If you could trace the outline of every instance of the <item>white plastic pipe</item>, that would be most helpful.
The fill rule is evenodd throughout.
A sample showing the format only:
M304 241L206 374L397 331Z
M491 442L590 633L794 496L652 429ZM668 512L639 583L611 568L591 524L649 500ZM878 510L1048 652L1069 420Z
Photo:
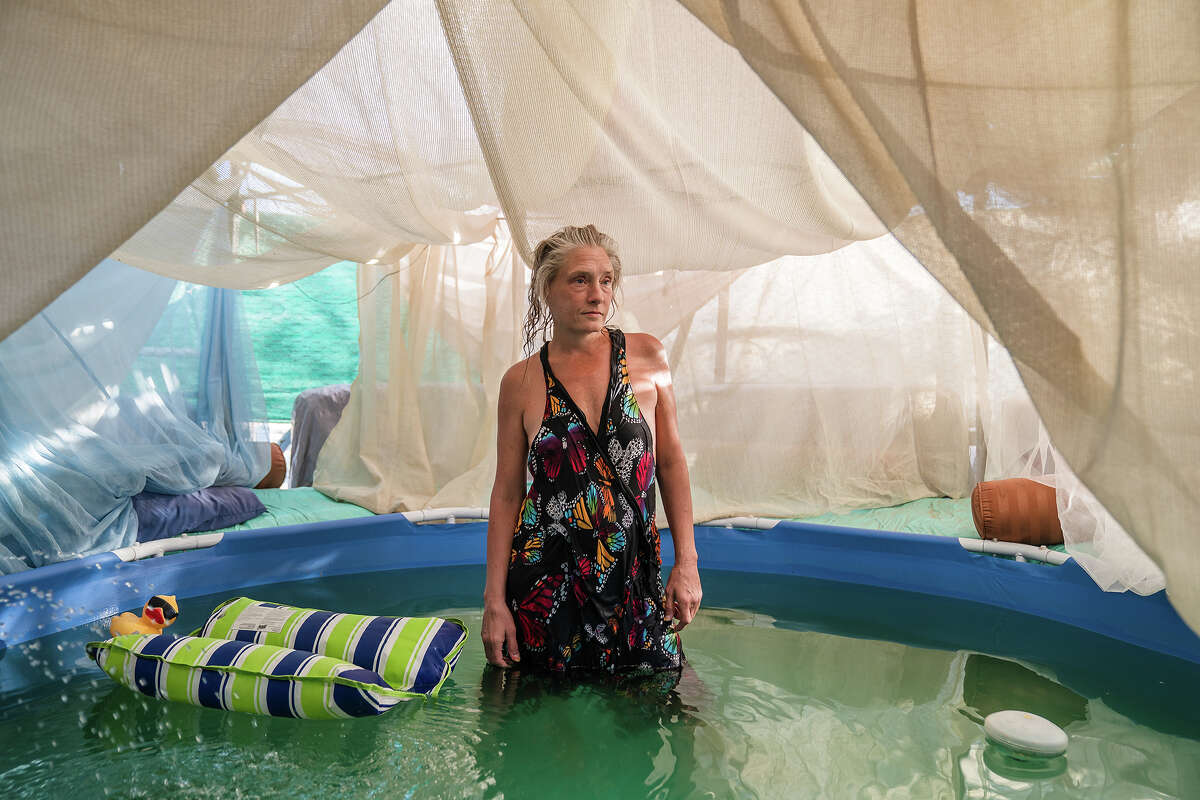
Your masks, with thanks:
M222 540L223 532L185 535L143 543L139 543L112 551L118 558L125 562L139 560L152 557L160 557L170 552L200 549L214 546Z
M1068 554L1052 550L1045 547L1036 547L1031 545L1001 541L959 538L960 545L966 549L973 552L1011 556L1048 563L1055 565L1061 565L1072 557Z
M776 526L781 520L758 517L744 517L717 518L700 524L705 526L762 530L768 530Z
M185 535L143 543L139 543L112 551L119 559L125 562L163 556L167 553L213 547L223 539L223 533L211 533ZM411 522L447 521L452 524L457 520L486 520L488 516L487 508L455 507L403 512L403 516Z
M488 520L488 509L480 507L451 507L453 508L430 509L402 512L403 516L409 521L415 523L437 521L442 521L453 523L459 520Z

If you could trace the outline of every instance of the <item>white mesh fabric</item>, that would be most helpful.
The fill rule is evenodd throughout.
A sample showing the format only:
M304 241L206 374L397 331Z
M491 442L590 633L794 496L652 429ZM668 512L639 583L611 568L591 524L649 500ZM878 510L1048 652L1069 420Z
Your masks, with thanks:
M985 418L987 449L987 480L1026 477L1054 487L1066 549L1101 588L1107 591L1133 591L1146 596L1165 587L1164 572L1140 548L1134 540L1075 474L1061 453L1056 450L1008 354L989 336L988 361L990 415Z
M447 244L478 241L487 236L499 210L435 9L429 3L395 2L384 9L318 73L243 138L119 251L121 261L174 277L232 288L260 288L293 280L340 260L394 265L417 243Z
M494 241L462 246L425 245L418 248L398 265L359 267L360 365L348 405L319 454L313 485L331 496L361 505L380 513L429 507L486 506L494 474L497 397L501 375L519 356L519 332L524 300L523 269L519 267L505 231L501 226Z
M616 325L630 331L646 331L663 339L672 365L682 441L690 466L696 519L745 514L796 516L868 506L887 506L926 496L963 496L970 488L968 435L975 416L976 367L973 352L973 324L952 298L889 236L823 256L785 258L743 271L671 272L624 276ZM314 484L331 495L382 512L430 507L487 505L495 467L495 410L500 376L519 356L527 276L501 223L494 244L422 247L398 266L360 269L360 370L348 407L320 454Z
M257 288L298 278L340 259L395 264L417 243L472 243L487 236L502 204L520 254L527 259L536 241L566 223L593 222L621 241L629 274L671 269L717 270L749 267L786 254L822 253L886 231L813 140L732 50L705 48L713 35L685 9L673 4L537 4L519 9L507 3L442 4L444 31L433 4L411 1L391 3L327 65L119 250L121 260L169 276L233 288Z
M1011 7L943 2L897 4L880 0L738 4L682 0L719 37L737 51L815 138L899 239L1010 353L1054 443L1112 515L1164 571L1171 601L1193 627L1200 630L1200 548L1192 527L1200 512L1200 416L1196 412L1200 355L1200 285L1189 278L1200 244L1200 24L1200 6L1170 2L1037 3Z
M782 104L762 84L737 53L725 47L685 8L670 2L598 3L586 1L550 3L438 1L446 34L500 202L520 253L527 261L536 242L563 225L591 222L620 241L630 275L669 269L735 269L763 263L781 255L822 253L886 232L872 212Z
M738 271L790 255L822 253L890 229L968 312L1009 350L1056 445L1114 517L1165 572L1173 603L1191 623L1200 624L1200 550L1190 524L1200 513L1200 419L1196 413L1200 288L1190 278L1200 231L1200 7L1169 2L1021 5L882 2L719 3L713 0L621 4L413 1L390 6L386 15L207 174L195 177L291 90L368 16L372 6L216 5L186 12L113 2L92 14L31 1L13 6L0 30L0 105L14 121L5 138L4 240L5 320L20 322L96 262L174 195L180 199L120 254L123 259L190 280L234 286L267 286L345 257L377 265L380 275L421 258L440 266L446 256L414 246L447 247L481 240L502 208L519 254L560 224L594 222L621 242L630 277L666 271ZM458 455L413 455L445 460L395 498L437 498ZM458 302L447 294L422 314ZM653 312L636 319L651 330Z
M123 0L69 5L52 0L19 0L5 4L0 32L0 114L5 122L0 144L0 203L5 215L0 243L0 270L5 288L0 297L0 338L15 330L112 252L320 67L383 5L383 0L362 0L333 4L318 0L245 3L225 0L193 4L148 4Z

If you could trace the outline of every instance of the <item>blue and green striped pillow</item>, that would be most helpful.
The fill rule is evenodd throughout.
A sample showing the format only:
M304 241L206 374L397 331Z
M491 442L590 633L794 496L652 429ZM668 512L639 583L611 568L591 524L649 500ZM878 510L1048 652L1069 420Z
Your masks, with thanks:
M207 621L195 634L205 636L270 645L317 653L343 660L377 673L394 689L435 697L460 655L467 636L465 625L459 620L434 617L399 617L346 614L281 605L239 596L215 608Z
M270 645L206 637L140 634L128 634L88 645L88 653L112 679L147 696L218 709L284 717L330 719L379 715L404 699L423 695L394 689L375 673L336 658Z
M327 719L379 715L406 698L436 696L453 669L465 643L467 630L461 621L434 617L373 617L291 607L239 597L226 602L214 610L205 624L190 636L130 634L87 645L88 654L112 679L148 696L219 709L287 717Z

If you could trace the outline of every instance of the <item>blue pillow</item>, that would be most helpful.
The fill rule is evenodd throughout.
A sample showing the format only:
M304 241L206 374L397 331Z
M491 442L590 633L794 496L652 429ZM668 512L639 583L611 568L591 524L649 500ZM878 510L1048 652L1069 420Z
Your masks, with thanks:
M145 491L131 498L138 521L137 541L144 542L176 536L183 533L217 530L239 524L263 513L267 510L253 490L241 487L212 487L181 495L168 495Z

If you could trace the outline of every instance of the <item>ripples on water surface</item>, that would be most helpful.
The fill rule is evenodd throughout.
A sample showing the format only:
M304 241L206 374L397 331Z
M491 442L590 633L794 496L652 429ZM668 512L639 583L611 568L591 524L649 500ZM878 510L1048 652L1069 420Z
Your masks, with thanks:
M6 797L66 798L77 792L88 796L202 798L608 797L1119 798L1200 797L1200 741L1144 726L1010 660L814 632L798 622L740 610L706 609L684 635L689 667L675 688L560 684L484 668L475 593L482 572L473 569L438 573L391 573L276 586L249 592L258 598L345 611L457 615L471 627L471 638L454 674L436 701L406 703L378 718L320 722L255 717L156 701L117 686L82 656L81 644L96 632L72 631L7 653L0 670L10 688L16 676L38 676L37 685L0 696L0 789ZM981 715L1014 705L1041 714L1064 726L1072 738L1065 771L1037 781L1005 769L984 746ZM221 597L188 600L176 632L193 629Z

